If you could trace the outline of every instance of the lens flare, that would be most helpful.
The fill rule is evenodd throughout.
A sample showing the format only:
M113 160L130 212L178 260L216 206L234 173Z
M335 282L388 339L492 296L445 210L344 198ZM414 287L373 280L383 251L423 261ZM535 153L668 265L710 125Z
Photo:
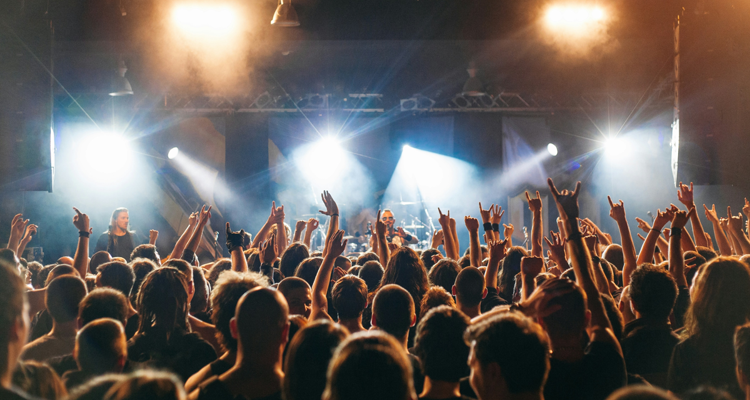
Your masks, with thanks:
M168 159L175 159L179 154L179 149L176 147L174 147L170 149L168 153Z
M551 143L550 142L547 146L547 150L551 156L557 156L558 152L558 150L555 144Z

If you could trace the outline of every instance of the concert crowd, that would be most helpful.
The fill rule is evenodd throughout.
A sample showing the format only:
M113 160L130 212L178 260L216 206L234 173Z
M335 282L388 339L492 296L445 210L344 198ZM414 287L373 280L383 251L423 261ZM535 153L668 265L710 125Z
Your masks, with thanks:
M328 400L505 399L750 399L750 246L745 217L750 221L750 202L737 214L728 209L726 218L693 197L693 186L680 183L676 205L667 203L651 222L627 219L624 202L609 199L610 213L619 230L607 233L579 211L580 181L573 190L559 188L549 179L549 189L559 216L549 236L544 231L541 194L526 195L532 219L529 247L512 244L513 225L503 223L501 206L478 207L478 217L451 218L449 210L439 210L439 225L425 249L415 250L415 236L395 223L393 211L378 212L365 251L348 252L349 235L339 228L340 209L331 193L323 192L321 216L293 223L285 219L284 207L273 204L267 221L255 235L226 223L228 258L200 259L196 254L212 212L209 205L190 216L189 224L168 256L157 252L158 232L152 230L145 245L129 229L127 208L114 210L107 232L93 239L88 215L73 208L72 222L79 235L74 257L63 257L50 266L19 258L39 228L20 214L13 219L7 248L0 250L0 399ZM471 242L462 255L456 231L459 223L465 224ZM310 247L314 231L326 229L322 252ZM638 250L631 234L631 224L642 240ZM703 227L697 213L704 212L712 228Z

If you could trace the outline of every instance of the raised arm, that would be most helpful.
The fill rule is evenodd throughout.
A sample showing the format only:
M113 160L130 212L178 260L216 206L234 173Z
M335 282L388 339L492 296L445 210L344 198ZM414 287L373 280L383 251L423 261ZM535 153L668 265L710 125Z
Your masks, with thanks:
M500 240L500 233L499 229L501 221L505 211L503 211L501 206L492 204L490 211L491 211L490 216L490 221L492 225L494 240Z
M693 212L690 217L690 221L692 225L693 236L695 237L695 246L701 246L708 247L708 245L700 219L697 213ZM689 210L695 208L694 199L693 184L691 181L689 187L680 182L679 189L677 192L678 200Z
M627 220L623 201L621 199L618 204L613 203L612 199L608 195L608 200L611 208L610 211L610 217L616 221L621 238L624 262L623 267L623 285L628 286L630 282L630 276L637 266L636 261L636 252Z
M487 288L497 288L497 278L501 262L505 258L507 251L507 239L502 241L491 241L487 243L489 254L489 260L487 268L485 272L485 280Z
M544 264L543 258L534 256L526 256L521 259L522 301L528 299L533 291L535 290L536 286L535 280L536 276L540 274L543 268Z
M536 191L536 198L531 198L527 190L525 194L528 202L529 208L532 214L531 250L531 255L537 257L542 257L542 235L543 237L542 228L543 224L542 217L542 202L538 191Z
M712 208L709 210L705 204L703 204L706 218L711 222L719 250L721 256L732 256L732 250L726 235L720 224L719 218L716 212L715 208L715 204L712 204Z
M344 231L339 229L331 238L328 242L328 248L323 261L316 275L312 289L312 309L310 319L312 321L318 319L325 319L332 320L327 312L328 308L327 293L336 258L343 253L348 241L343 239L344 235Z
M671 210L667 209L662 213L659 208L657 211L657 216L654 221L653 227L650 229L643 244L637 259L636 265L639 265L645 262L650 262L653 258L655 246L658 239L665 224L671 220L673 215Z
M198 248L202 237L203 230L207 224L211 216L211 210L212 206L208 206L208 208L204 205L200 212L196 228L193 232L187 245L180 258L192 264L193 262L194 255Z
M512 223L508 223L510 224L503 224L504 230L503 235L508 247L509 248L513 246L512 241L512 235L514 231L514 227Z
M78 244L74 258L73 266L82 278L85 279L89 260L88 256L89 250L89 237L93 230L90 226L89 217L85 214L81 213L77 208L73 207L76 214L73 218L73 223L79 232Z
M670 235L669 262L669 270L678 286L679 287L689 287L684 272L684 258L681 246L681 237L684 227L687 222L695 212L695 207L691 208L689 213L682 211L675 212L672 221Z
M311 242L311 238L312 234L319 226L319 222L316 218L311 218L307 220L304 236L303 242L310 250Z
M454 247L456 255L456 262L461 257L460 254L460 246L458 238L456 224L456 220L452 218L450 218L451 236L453 239Z
M296 243L302 240L302 234L305 229L306 224L305 221L299 220L298 220L295 225L295 226L292 243Z
M387 241L386 236L386 227L384 222L380 218L381 214L381 210L378 210L377 217L375 224L375 232L377 248L375 250L380 260L381 265L385 268L387 266L389 259L389 250Z
M272 202L271 212L267 220L258 232L255 237L251 245L251 248L259 248L261 244L265 242L268 235L272 228L276 223L277 217L275 214L277 209L275 205L275 201Z
M442 230L443 229L436 229L433 233L431 243L431 248L432 248L437 250L439 246L443 244L444 242L444 234Z
M319 212L330 217L330 220L326 237L326 244L324 250L324 257L328 247L328 243L334 234L338 231L339 221L339 210L337 205L333 198L328 191L324 191L321 195L322 200L326 208L325 212L324 210L319 210Z
M552 241L545 237L544 239L547 244L549 249L547 253L549 259L555 262L560 272L564 272L566 270L570 267L568 263L566 258L564 249L565 241L563 237L564 233L555 233L550 230L550 234Z
M449 210L447 214L443 214L439 207L438 209L439 213L439 223L441 226L444 233L444 246L446 257L455 260L459 260L458 250L454 241L453 237L450 214Z
M169 257L171 259L177 259L181 257L184 250L196 227L199 213L194 211L189 217L189 223L186 229L179 238L175 245L173 250Z
M730 207L728 207L729 230L731 235L736 239L739 248L736 248L738 255L750 254L750 241L743 231L743 217L741 212L736 216L732 216Z
M583 240L577 221L579 215L578 198L581 184L578 182L575 189L572 193L565 190L559 193L550 177L548 183L555 201L566 232L568 234L567 243L572 262L577 284L581 286L587 296L587 304L591 315L592 341L598 341L607 342L615 346L619 353L622 354L622 350L612 330L611 324L608 318L592 275L592 262L587 248Z
M229 222L226 222L226 245L231 257L232 270L243 273L248 271L247 261L244 254L244 248L243 243L245 234L244 229L237 232L232 232Z
M479 228L479 224L478 219L467 216L465 219L465 224L469 233L470 239L470 265L477 268L481 266L481 251L480 247L478 230Z
M660 251L665 254L668 254L668 242L663 237L659 236L657 239L657 245ZM638 228L642 229L647 235L652 228L647 222L637 216L635 219L638 223ZM645 237L641 239L645 241ZM638 237L641 237L640 233Z
M276 217L277 234L276 235L276 248L277 254L282 255L285 249L286 249L288 240L284 223L285 218L284 205L277 208L275 213Z
M581 219L581 223L586 225L593 230L593 233L597 235L599 242L600 243L605 246L612 244L611 237L607 234L602 231L595 223L588 218Z
M149 231L149 244L151 245L155 245L158 238L159 234L158 230L153 230L153 229Z
M38 230L38 226L34 224L29 224L26 228L23 238L21 240L16 253L19 258L22 257L24 251L28 244L36 234Z
M24 220L22 214L16 214L12 220L11 227L11 231L8 243L7 248L12 250L16 252L18 248L24 232L25 228L29 221L28 219Z

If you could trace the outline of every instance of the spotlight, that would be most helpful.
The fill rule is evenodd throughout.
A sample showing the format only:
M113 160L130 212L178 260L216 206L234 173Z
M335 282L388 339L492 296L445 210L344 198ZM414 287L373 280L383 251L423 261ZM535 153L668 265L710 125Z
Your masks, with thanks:
M547 150L551 156L557 156L558 152L558 150L555 144L551 143L550 142L547 146Z
M631 152L631 144L626 138L622 137L611 136L604 140L604 152L608 159L615 160L620 160L628 156Z
M115 76L112 82L111 89L109 95L112 96L118 96L133 95L132 87L130 83L126 77L125 79L125 74L128 70L123 60L119 60L118 65L117 76Z
M176 147L174 147L170 149L167 156L168 156L168 159L175 159L179 154L179 149Z
M597 6L571 5L556 5L548 8L545 15L545 21L548 28L557 31L565 31L569 33L574 33L583 34L594 25L605 21L607 17L605 10Z
M86 139L82 148L83 152L78 158L82 166L90 173L92 178L110 180L119 176L119 175L130 171L133 159L133 153L129 141L122 136L111 134L104 134L100 133L92 136Z
M300 25L300 23L296 12L291 3L291 0L279 0L279 3L273 17L271 24L275 26L284 27L295 27Z
M410 145L406 144L404 144L402 149L403 151L407 151L411 149L412 147Z
M175 7L172 14L173 22L182 33L196 38L215 37L222 37L229 33L234 32L239 24L237 11L228 5L218 5L218 6L199 4L183 4Z

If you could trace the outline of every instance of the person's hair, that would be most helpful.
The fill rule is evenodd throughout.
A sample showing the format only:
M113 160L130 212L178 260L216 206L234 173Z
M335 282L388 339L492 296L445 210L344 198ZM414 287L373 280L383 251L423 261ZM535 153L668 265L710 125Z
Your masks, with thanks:
M149 260L143 259L139 259L134 261L130 264L134 274L135 278L129 299L134 308L136 304L138 294L143 281L148 274L158 268L155 263Z
M310 256L309 251L306 245L302 243L294 243L287 247L282 255L280 261L279 268L284 277L289 277L293 276L299 264Z
M461 257L460 257L457 263L460 269L466 268L466 267L470 266L471 262L471 259L469 255L465 255Z
M742 373L747 381L750 377L750 325L746 324L736 329L734 336L734 353L737 367L740 373Z
M432 259L433 256L440 254L439 250L431 248L425 250L420 254L420 258L427 272L429 272L435 263Z
M416 398L412 377L412 370L409 360L397 341L388 335L378 331L369 331L355 334L346 339L339 347L329 365L327 375L327 382L322 399L327 400L378 400L382 399L401 400Z
M540 392L544 385L550 366L549 346L547 337L541 327L530 319L515 313L505 313L490 318L469 327L465 335L466 343L473 346L474 357L483 365L494 363L498 364L509 392L513 394L532 392Z
M72 275L78 277L79 275L76 270L72 266L65 264L56 264L49 272L46 278L45 287L49 286L50 282L59 277L67 275Z
M606 247L606 248L602 254L602 258L606 260L616 268L619 270L622 270L624 265L624 257L622 247L618 244L613 243Z
M356 265L364 266L366 262L371 261L375 261L380 262L380 258L379 257L376 253L369 251L362 254L357 258Z
M599 295L604 308L604 310L609 320L612 327L612 331L619 342L622 339L624 326L624 318L620 310L619 310L617 302L611 297L606 295Z
M298 277L291 276L283 279L279 284L277 288L285 297L292 291L297 289L301 289L305 288L310 289L310 285L305 280Z
M718 257L718 254L713 250L707 247L703 246L696 246L696 251L708 262Z
M284 348L282 356L282 368L285 368L283 363L286 359L286 355L290 344L294 338L297 333L308 324L308 320L305 316L297 314L288 314L289 328L289 332L287 338L287 342Z
M486 288L484 276L479 269L472 267L467 267L462 270L455 279L456 297L459 303L472 307L481 303Z
M454 300L450 293L449 293L443 288L439 286L432 286L425 294L422 299L420 306L419 319L424 318L428 311L439 306L446 306L455 307L456 305Z
M40 399L55 400L61 400L67 397L67 391L63 382L59 376L49 365L33 361L24 361L17 364L13 372L11 380L13 386L18 388L26 394Z
M422 298L430 286L425 269L415 251L407 247L400 247L392 253L385 269L384 274L379 287L375 292L376 293L383 287L390 284L395 284L400 286L406 290L411 296L414 304L420 304Z
M282 294L275 290L263 287L256 287L244 294L239 300L235 314L235 322L238 342L241 342L243 351L249 354L271 345L278 345L284 331L289 324L288 319L288 306Z
M373 300L372 312L377 328L391 334L400 339L407 334L412 324L412 318L415 314L415 306L412 297L405 289L398 285L390 284L380 288Z
M66 400L99 400L103 399L106 393L117 383L125 379L126 376L121 374L105 374L93 378L85 383L76 387L72 390Z
M99 266L97 271L100 275L100 284L107 287L111 287L122 292L125 296L129 296L132 290L136 277L132 267L124 263L116 261L112 261Z
M183 400L187 398L183 385L178 377L171 373L152 370L140 370L127 375L124 379L112 386L105 396L104 400L135 400L148 399L171 400Z
M685 271L687 281L689 286L692 286L695 275L700 271L707 261L701 254L696 251L689 250L685 251L683 255L685 260L690 258L695 257L695 268L686 268Z
M247 259L248 269L253 272L260 272L261 262L259 249L255 248L251 248L247 254Z
M513 301L514 293L515 277L520 271L521 259L529 254L523 247L517 246L513 246L508 252L502 263L499 276L499 280L498 291L500 296L507 301Z
M72 321L77 318L81 300L87 295L87 289L84 281L76 276L66 275L57 278L51 281L47 288L45 300L45 304L48 311L53 320L58 323L62 323Z
M464 332L470 324L470 319L461 311L449 306L440 306L429 311L418 325L415 338L415 355L419 358L424 375L438 381L457 382L466 375L466 361L469 355L469 348L463 339Z
M192 271L195 291L190 306L190 312L194 314L204 312L208 310L209 304L210 289L206 280L204 273L204 268L193 266Z
M211 321L215 326L217 339L225 351L235 351L237 348L237 341L232 336L230 328L230 320L234 318L237 304L242 296L248 291L259 286L268 286L268 282L267 278L257 273L248 272L242 273L231 271L221 274L211 295Z
M110 318L102 318L91 322L84 326L77 334L74 354L78 365L82 371L98 373L103 371L120 372L115 370L118 361L127 357L127 346L124 328L121 322Z
M677 286L670 272L661 268L647 263L643 263L631 274L630 289L630 298L636 310L645 317L653 318L659 320L665 320L671 313L677 298L678 290Z
M664 390L654 386L646 385L631 385L619 389L612 393L606 400L677 400L677 398Z
M116 208L113 212L111 216L110 221L108 228L108 232L111 236L116 225L116 221L118 218L120 213L125 212L129 212L127 208L121 207L120 208ZM128 225L128 229L129 231L129 227Z
M438 261L430 270L428 275L430 284L433 286L438 286L443 287L446 291L451 292L456 280L456 278L461 270L462 270L458 263L450 259L445 259L445 258Z
M348 335L346 328L326 320L317 320L308 324L297 332L287 347L284 366L285 377L282 389L284 400L320 400L326 385L326 374L329 363L333 356L334 352L339 345Z
M40 271L44 268L41 263L34 261L27 263L27 268L30 279L31 285L36 289L42 288L44 286L42 281L40 279Z
M0 304L3 304L0 308L0 376L3 376L12 366L7 364L10 338L10 330L22 316L25 311L23 306L26 302L26 289L23 281L13 266L9 266L0 262Z
M366 282L368 288L368 292L372 292L377 289L380 285L382 278L384 274L384 270L379 261L375 260L371 260L366 262L362 266L359 271L358 276Z
M358 265L354 265L346 272L349 274L355 276L359 276L359 271L360 271L362 267ZM356 263L356 260L355 261Z
M301 262L295 271L294 276L298 277L305 280L312 288L314 280L321 265L323 260L321 257L313 257L311 256Z
M97 274L97 268L101 265L108 262L112 261L112 256L105 250L94 253L89 261L88 267L89 273L93 274Z
M548 279L541 287L545 287L553 285L566 293L555 297L548 301L548 306L556 305L560 307L559 310L547 316L542 318L546 329L550 337L562 337L574 335L580 335L584 330L586 323L586 296L583 290L571 280L563 278L557 279Z
M188 301L188 283L185 274L173 267L162 267L148 274L144 280L139 293L137 303L137 309L140 319L138 334L146 333L159 326L167 334L178 328L187 330L187 323L189 306Z
M718 257L705 265L697 278L691 293L691 303L686 314L685 325L687 334L703 344L714 343L718 344L724 342L731 343L730 339L737 326L745 324L750 316L750 268L745 264L733 258L727 257Z
M157 264L160 263L160 259L156 246L151 244L141 244L134 248L130 255L130 261L140 258L144 258L152 261Z
M231 270L231 260L227 258L222 258L214 262L210 269L208 273L207 279L212 288L215 287L219 277L224 271Z
M557 277L553 274L547 272L543 272L539 274L534 278L537 287L539 286L547 280L550 279L556 278Z
M333 305L337 312L340 319L349 320L360 317L367 305L368 293L368 289L364 280L352 275L345 275L334 284L331 294Z
M171 267L176 269L182 273L188 279L188 283L192 278L192 267L190 263L184 260L180 259L169 259L161 266L166 267Z
M613 277L613 268L610 263L606 260L602 258L599 258L599 265L601 268L603 272L608 283L610 282L614 282Z
M57 263L58 265L63 264L68 265L72 267L74 262L73 258L69 256L63 256L59 258L58 257Z
M52 270L58 265L54 264L51 264L49 265L45 265L40 271L38 276L38 280L40 283L42 288L47 286L47 279Z
M0 264L2 264L13 269L17 269L20 261L15 252L16 251L6 248L2 248L0 251Z
M128 312L129 312L128 301L122 293L116 290L109 288L98 288L87 294L81 301L79 305L78 318L81 325L85 325L97 319L104 318L108 318L120 321L123 325L127 324Z
M338 256L334 261L334 267L338 267L343 269L347 272L351 267L351 262L347 257L343 256Z

